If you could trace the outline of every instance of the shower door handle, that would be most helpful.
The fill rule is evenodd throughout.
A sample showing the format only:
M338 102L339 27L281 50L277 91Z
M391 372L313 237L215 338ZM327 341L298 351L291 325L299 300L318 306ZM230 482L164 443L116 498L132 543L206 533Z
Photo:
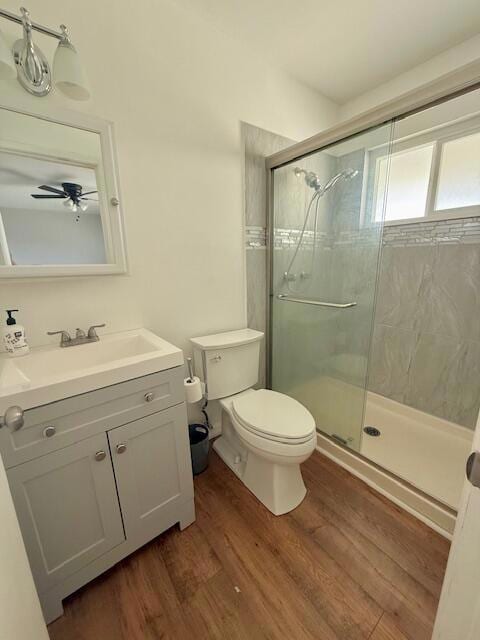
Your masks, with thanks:
M475 451L471 453L467 461L466 466L466 474L468 479L473 486L480 488L480 453Z
M356 302L342 303L336 303L314 300L308 299L298 298L283 294L278 294L277 299L288 302L300 303L309 305L325 307L330 308L336 308L340 309L349 308L356 306L357 304Z

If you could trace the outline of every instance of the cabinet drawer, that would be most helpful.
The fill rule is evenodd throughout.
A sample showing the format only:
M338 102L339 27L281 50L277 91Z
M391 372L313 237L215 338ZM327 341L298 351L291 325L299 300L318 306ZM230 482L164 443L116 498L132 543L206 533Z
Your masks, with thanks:
M184 400L183 381L184 370L182 366L176 368L135 379L25 411L25 422L22 428L13 432L5 428L0 429L0 444L4 465L8 468L69 445L88 437L143 417L180 403Z

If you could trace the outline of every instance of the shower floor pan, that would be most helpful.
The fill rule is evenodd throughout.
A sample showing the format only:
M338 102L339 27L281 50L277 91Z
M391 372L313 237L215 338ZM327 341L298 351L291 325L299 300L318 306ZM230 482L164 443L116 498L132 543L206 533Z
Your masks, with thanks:
M285 391L307 406L315 417L318 429L344 443L353 451L359 452L364 457L450 508L457 511L465 476L465 464L471 449L473 431L467 428L412 408L372 392L367 392L364 422L360 428L360 419L363 412L364 392L362 388L330 376L319 376ZM380 431L380 436L370 436L363 431L364 427L374 427Z
M453 423L412 408L368 391L365 412L365 426L374 427L380 431L380 436L370 436L363 432L360 448L360 453L368 459L386 469L454 510L458 510L462 488L465 478L465 464L471 449L473 431Z

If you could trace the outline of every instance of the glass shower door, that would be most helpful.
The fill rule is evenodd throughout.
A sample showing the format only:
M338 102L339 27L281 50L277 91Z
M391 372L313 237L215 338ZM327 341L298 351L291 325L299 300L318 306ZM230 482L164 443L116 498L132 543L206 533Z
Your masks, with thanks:
M389 156L393 124L389 123L336 144L273 170L273 212L271 264L270 377L272 389L288 394L303 403L314 416L318 429L355 450L360 449L368 370L368 361L374 312L377 271L381 246L383 222L378 215L383 205L375 200L381 196L374 179L375 171L368 169L371 158L378 157L378 149L385 149L383 156Z

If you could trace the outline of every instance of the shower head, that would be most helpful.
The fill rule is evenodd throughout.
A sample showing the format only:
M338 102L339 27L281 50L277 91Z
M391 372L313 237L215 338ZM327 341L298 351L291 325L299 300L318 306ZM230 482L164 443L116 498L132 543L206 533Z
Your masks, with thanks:
M335 175L323 186L322 186L320 178L317 174L311 171L307 171L299 167L295 167L294 172L296 176L304 175L307 186L313 189L322 195L333 187L341 180L348 180L353 178L359 174L358 170L349 168Z

